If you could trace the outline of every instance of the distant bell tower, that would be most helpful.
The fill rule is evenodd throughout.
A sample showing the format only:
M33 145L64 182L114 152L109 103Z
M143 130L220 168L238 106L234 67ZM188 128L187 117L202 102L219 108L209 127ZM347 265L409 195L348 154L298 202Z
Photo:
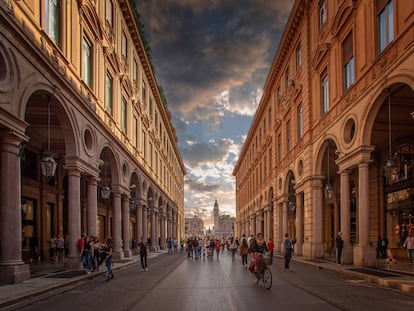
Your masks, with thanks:
M214 219L214 231L218 231L219 230L218 226L219 220L219 209L217 200L216 198L214 205L213 213Z

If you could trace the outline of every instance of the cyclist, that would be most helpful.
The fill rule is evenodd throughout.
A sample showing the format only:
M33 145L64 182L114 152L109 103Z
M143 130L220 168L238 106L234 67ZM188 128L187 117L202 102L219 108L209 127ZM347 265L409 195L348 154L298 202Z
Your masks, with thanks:
M264 271L264 255L268 250L262 233L258 233L256 238L252 238L250 249L250 253L252 253L252 256L255 261L256 268L258 273L263 273ZM251 266L251 269L254 269L254 266Z

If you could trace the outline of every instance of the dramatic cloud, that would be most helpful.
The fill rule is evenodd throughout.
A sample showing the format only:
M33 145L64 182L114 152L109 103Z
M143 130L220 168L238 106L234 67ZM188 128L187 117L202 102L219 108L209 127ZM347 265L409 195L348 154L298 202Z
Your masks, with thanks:
M139 0L137 6L143 23L146 37L152 49L152 58L158 83L162 86L167 99L169 108L173 114L173 123L177 131L179 146L187 171L185 183L185 203L186 212L199 213L211 220L211 212L216 198L219 203L220 211L234 215L235 209L234 179L231 175L243 142L262 94L263 86L292 5L294 1L242 0Z

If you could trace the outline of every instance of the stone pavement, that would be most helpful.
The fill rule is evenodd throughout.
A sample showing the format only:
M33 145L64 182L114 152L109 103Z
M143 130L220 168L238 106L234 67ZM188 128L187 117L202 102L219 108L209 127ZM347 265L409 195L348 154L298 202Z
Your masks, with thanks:
M404 262L390 265L378 262L378 268L360 268L349 265L337 265L333 260L315 259L309 259L298 256L293 256L292 261L314 266L315 268L328 270L340 274L378 284L382 286L397 289L405 292L414 293L414 266ZM101 271L88 274L81 270L69 270L56 272L56 268L53 268L53 264L45 265L36 271L36 276L22 283L0 286L0 308L16 303L77 282L84 279L96 277L100 275L104 278L105 270L105 266ZM121 269L134 264L138 264L139 256L135 255L134 256L119 260L115 260L113 270ZM165 253L166 252L149 252L149 259ZM283 258L280 254L275 257Z

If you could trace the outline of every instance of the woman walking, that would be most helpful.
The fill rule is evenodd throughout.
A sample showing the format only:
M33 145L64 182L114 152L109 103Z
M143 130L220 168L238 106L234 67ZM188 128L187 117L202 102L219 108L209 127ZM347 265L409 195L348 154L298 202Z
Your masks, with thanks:
M113 241L111 237L108 237L106 240L105 250L106 254L106 260L107 276L106 280L109 281L109 280L114 278L114 276L112 270L113 256L112 258L113 248Z

